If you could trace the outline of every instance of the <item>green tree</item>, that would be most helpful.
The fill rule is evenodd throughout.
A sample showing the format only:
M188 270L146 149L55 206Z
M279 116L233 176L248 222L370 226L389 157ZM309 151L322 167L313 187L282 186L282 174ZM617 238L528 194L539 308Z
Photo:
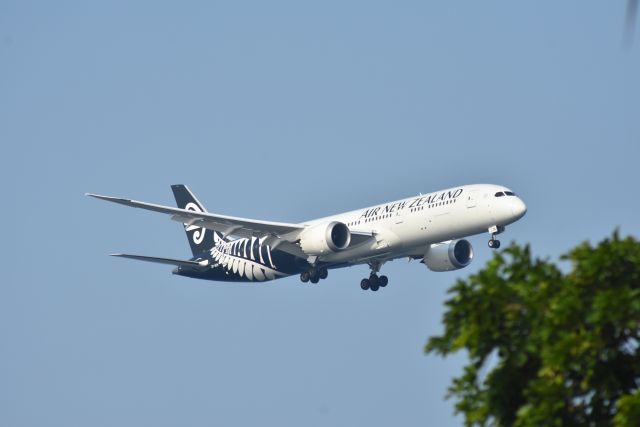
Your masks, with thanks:
M530 247L514 244L494 256L481 271L465 280L458 280L450 290L443 321L444 334L429 339L424 351L444 356L465 349L470 359L461 376L453 379L447 396L456 398L455 411L464 415L466 425L533 426L609 425L624 426L640 426L640 256L640 242L632 237L621 238L617 232L594 247L588 243L582 243L561 258L571 264L564 271L551 261L532 257Z

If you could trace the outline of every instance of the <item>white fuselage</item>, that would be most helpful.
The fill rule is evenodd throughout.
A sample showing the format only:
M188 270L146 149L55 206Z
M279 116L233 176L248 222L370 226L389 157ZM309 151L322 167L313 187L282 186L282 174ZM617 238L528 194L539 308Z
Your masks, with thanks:
M516 221L526 213L526 207L523 201L515 195L504 196L510 190L502 186L487 184L477 184L456 187L344 213L305 222L303 226L336 221L344 223L354 232L373 232L376 236L370 243L335 253L328 253L321 256L322 261L338 263L361 263L373 258L391 259L409 256L421 256L432 244L487 232L492 226L503 227ZM496 197L502 191L503 196Z
M500 242L494 236L503 231L505 226L519 220L526 212L526 206L520 198L503 186L484 184L465 185L313 220L298 224L259 220L209 213L185 185L172 185L178 207L165 206L118 197L88 194L93 197L124 205L171 215L171 219L183 223L194 258L184 260L126 254L113 254L120 257L163 264L175 265L174 274L216 281L265 281L300 273L300 281L315 283L327 277L329 269L366 263L372 268L370 277L361 281L361 289L375 291L387 285L388 277L377 275L383 262L401 257L420 258L431 271L450 271L467 266L473 257L473 250L469 242L461 238L485 232L490 232L489 248L499 248Z

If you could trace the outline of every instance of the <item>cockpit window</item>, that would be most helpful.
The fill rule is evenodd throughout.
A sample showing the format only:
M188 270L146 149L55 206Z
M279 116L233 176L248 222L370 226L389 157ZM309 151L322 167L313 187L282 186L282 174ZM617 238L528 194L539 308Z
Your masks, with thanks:
M515 193L514 193L510 191L505 191L505 194L508 196L515 196Z
M497 192L496 194L495 192L495 197L502 197L506 195L502 192Z

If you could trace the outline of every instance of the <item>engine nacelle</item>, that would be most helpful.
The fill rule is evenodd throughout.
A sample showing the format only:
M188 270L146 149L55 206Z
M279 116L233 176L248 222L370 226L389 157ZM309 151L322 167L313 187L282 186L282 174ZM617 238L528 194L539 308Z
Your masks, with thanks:
M337 252L345 249L350 245L351 235L349 229L344 223L334 221L327 224L320 224L310 227L301 234L300 239L300 245L303 251L309 255L320 255L329 252Z
M433 245L429 248L423 258L422 262L431 270L437 272L450 271L460 269L465 267L471 263L473 256L473 249L471 244L466 239L454 240L450 242Z

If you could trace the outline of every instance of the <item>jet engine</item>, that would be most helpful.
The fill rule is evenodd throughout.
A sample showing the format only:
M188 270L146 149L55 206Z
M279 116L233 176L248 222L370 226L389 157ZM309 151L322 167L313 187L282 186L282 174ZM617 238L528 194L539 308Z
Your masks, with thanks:
M305 253L311 255L320 255L329 252L337 252L345 249L350 245L351 235L349 229L344 223L334 221L329 223L318 224L307 229L300 234L300 246Z
M429 248L423 258L422 262L431 270L437 272L450 271L460 269L465 267L471 263L473 256L473 249L471 244L467 240L463 239L433 245Z

